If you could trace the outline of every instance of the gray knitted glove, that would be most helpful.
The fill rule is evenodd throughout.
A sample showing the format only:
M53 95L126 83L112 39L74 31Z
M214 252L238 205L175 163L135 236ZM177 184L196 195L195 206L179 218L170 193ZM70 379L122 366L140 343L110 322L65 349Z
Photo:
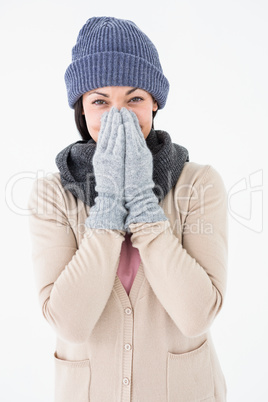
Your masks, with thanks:
M129 213L125 222L125 229L129 232L129 228L130 223L145 222L147 223L167 220L163 210L158 203L158 199L152 190L155 184L152 178L153 174L153 158L151 152L148 148L139 124L139 121L135 113L123 107L120 111L124 125L126 140L125 177L125 206Z
M96 182L96 190L99 194L95 199L95 204L91 207L89 216L86 220L85 225L91 228L102 228L124 230L124 223L127 212L124 206L124 191L125 133L120 112L114 106L109 112L105 112L101 118L101 126L95 152L92 160Z

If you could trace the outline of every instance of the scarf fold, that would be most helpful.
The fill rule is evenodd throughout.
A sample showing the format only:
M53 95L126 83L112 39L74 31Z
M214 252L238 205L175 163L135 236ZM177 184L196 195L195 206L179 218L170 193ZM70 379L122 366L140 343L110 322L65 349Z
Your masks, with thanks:
M92 139L88 140L81 140L69 145L56 155L56 164L59 170L62 184L65 189L70 191L73 195L91 207L95 204L95 199L98 194L95 189L96 184L92 160L94 154L96 149L96 142ZM145 141L153 156L153 180L155 184L153 191L157 197L159 202L163 199L169 191L177 182L185 163L189 161L189 157L188 150L180 145L173 143L169 134L164 131L151 129L151 130Z

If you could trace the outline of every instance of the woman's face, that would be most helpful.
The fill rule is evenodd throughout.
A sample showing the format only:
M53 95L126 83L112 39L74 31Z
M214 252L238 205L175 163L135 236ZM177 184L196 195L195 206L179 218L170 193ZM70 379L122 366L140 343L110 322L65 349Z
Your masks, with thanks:
M152 127L152 112L157 110L158 106L157 103L147 91L137 88L125 86L109 86L92 90L84 94L82 98L83 108L83 113L85 117L87 128L92 138L97 142L101 124L101 115L105 112L110 110L113 106L120 110L123 107L133 111L137 115L144 138L146 139L150 132Z

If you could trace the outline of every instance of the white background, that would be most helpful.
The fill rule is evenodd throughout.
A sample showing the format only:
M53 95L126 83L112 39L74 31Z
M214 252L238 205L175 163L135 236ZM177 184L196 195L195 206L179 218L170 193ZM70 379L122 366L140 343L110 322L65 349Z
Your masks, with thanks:
M268 2L264 0L229 0L119 1L58 0L34 1L2 0L0 10L1 70L0 74L1 132L1 185L3 191L1 199L2 229L0 306L1 310L0 355L1 374L0 397L1 402L47 402L53 400L53 356L55 345L55 334L42 315L33 278L30 237L28 231L27 200L34 177L56 171L55 156L65 146L80 139L74 123L73 112L68 106L63 75L71 60L71 49L75 42L79 30L89 17L104 15L133 20L152 40L157 47L162 65L171 87L166 107L157 114L154 128L167 130L175 142L188 148L191 161L213 165L223 177L229 197L229 263L228 286L224 307L212 326L215 345L227 381L229 402L263 402L268 400L267 361L268 357L267 244L266 196L267 174L268 82L267 78L268 64Z

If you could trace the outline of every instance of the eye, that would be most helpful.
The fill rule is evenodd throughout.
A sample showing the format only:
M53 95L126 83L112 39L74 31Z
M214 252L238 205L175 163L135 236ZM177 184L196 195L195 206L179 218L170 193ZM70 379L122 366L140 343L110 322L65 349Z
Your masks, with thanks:
M94 101L91 103L97 105L102 105L106 103L104 100L98 99Z
M135 97L131 99L130 102L138 102L144 99L140 97Z

